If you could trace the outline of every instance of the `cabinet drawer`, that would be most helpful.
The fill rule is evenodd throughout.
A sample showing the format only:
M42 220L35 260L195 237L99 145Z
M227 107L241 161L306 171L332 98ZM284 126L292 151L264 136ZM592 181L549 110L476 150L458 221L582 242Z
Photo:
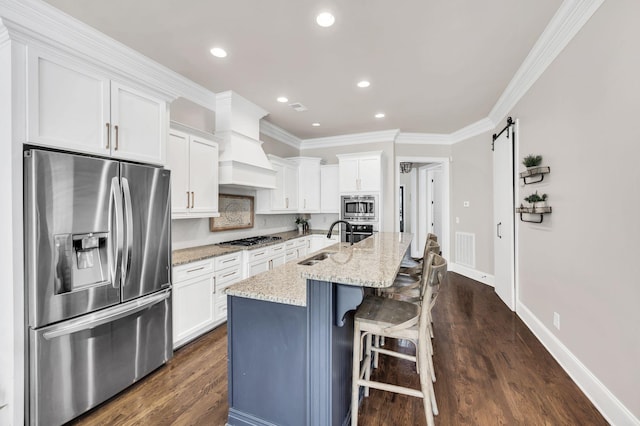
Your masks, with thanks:
M216 274L216 292L219 292L219 290L224 288L233 283L240 280L242 278L241 269L238 265L238 267L226 269L217 273Z
M273 256L284 254L285 250L285 245L283 244L277 244L279 245L270 246L269 249L269 254Z
M232 267L240 265L242 260L242 251L239 252L214 258L215 262L215 270L221 270Z
M269 247L264 247L261 249L259 249L248 251L248 259L247 259L249 263L263 259L267 259L270 255L270 251Z
M220 298L216 298L215 306L214 308L216 320L226 319L227 317L227 299L226 295L221 295L224 296Z
M183 281L183 280L212 273L214 269L214 263L212 259L208 259L200 261L194 262L183 265L177 266L173 268L173 279L174 283L177 282Z
M286 248L289 249L303 246L307 243L307 238L295 238L297 239L290 240L285 243L286 244Z

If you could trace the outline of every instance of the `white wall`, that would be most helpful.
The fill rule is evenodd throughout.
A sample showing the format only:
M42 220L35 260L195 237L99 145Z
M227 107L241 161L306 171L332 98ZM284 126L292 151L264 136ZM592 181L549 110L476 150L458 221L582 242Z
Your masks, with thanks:
M453 248L449 253L455 253L455 232L467 232L475 234L476 246L476 270L481 273L490 274L494 273L493 240L493 184L492 169L491 132L452 145L452 151L453 161L451 165L452 180L451 185L451 241ZM469 207L464 207L464 201L469 201Z
M520 191L520 200L535 189L548 194L553 211L540 226L518 222L519 241L518 248L520 304L530 323L537 321L542 339L557 351L570 353L635 416L636 423L640 417L640 334L637 329L640 322L640 267L638 242L640 238L638 159L640 155L640 54L640 24L640 3L636 0L606 1L509 115L520 120L520 157L530 153L541 154L551 171L542 184L528 186ZM595 385L596 402L607 409L614 404L604 390ZM552 321L554 311L561 315L561 329L554 328ZM611 419L614 424L627 424L631 417ZM588 383L588 373L577 368L579 378Z

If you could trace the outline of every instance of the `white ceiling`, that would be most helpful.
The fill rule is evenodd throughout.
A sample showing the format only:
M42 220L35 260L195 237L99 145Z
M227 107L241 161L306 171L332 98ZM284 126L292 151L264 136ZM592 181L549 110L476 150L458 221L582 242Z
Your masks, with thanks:
M180 2L173 0L45 0L56 7L214 92L233 90L270 112L267 120L302 139L390 129L423 133L450 133L486 117L561 3L557 0L354 0L340 2L333 0L185 0ZM322 28L315 23L315 14L330 9L337 18L334 27ZM299 112L275 100L281 94L306 106L309 111ZM214 58L208 51L215 46L225 47L229 55L224 59ZM359 89L355 84L363 78L372 82L368 89ZM385 119L374 119L376 112L385 112ZM321 122L321 127L311 127L312 122Z

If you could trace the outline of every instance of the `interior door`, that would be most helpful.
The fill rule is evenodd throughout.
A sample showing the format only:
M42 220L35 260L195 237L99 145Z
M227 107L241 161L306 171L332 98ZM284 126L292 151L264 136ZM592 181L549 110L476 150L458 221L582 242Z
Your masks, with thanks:
M513 157L514 135L514 126L511 126L500 135L494 142L493 175L494 207L494 262L495 290L498 295L511 310L515 310L515 288L514 253L515 249L514 240L514 161Z

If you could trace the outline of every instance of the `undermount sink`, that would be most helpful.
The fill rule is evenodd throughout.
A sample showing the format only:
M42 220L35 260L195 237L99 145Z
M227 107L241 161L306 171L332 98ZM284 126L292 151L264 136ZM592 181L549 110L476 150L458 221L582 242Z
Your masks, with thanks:
M304 260L297 263L300 265L310 266L320 262L321 261L326 259L333 253L331 252L321 252Z

